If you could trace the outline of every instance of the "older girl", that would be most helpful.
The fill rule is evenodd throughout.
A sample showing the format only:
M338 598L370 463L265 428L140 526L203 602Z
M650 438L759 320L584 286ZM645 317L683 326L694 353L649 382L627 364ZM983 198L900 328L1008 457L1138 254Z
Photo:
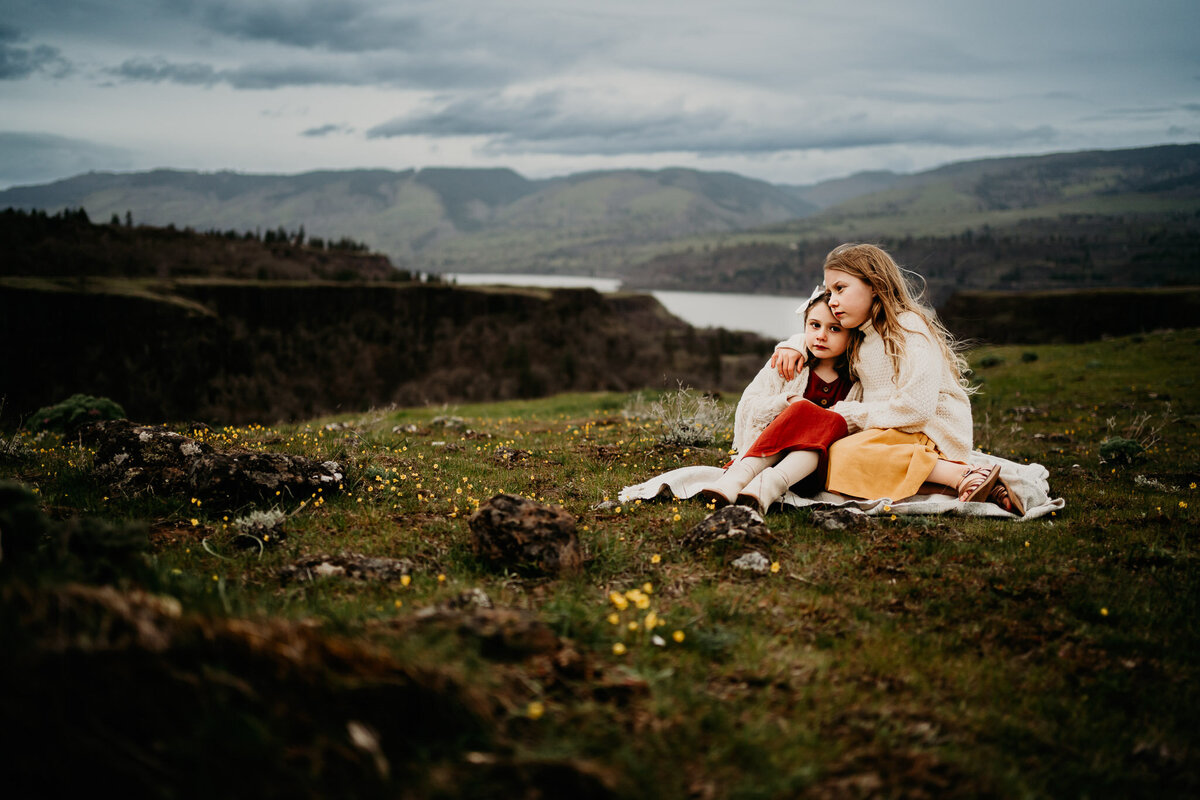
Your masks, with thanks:
M972 424L965 361L955 350L954 340L932 311L916 300L896 262L881 248L867 244L845 244L828 253L824 273L832 314L843 326L861 331L863 341L849 349L849 367L861 385L861 399L841 401L831 408L845 419L851 434L830 447L827 489L844 495L872 499L900 499L917 494L924 482L953 487L961 501L989 501L1022 515L1025 510L1000 476L1000 466L971 466L965 463L972 448ZM803 358L791 341L771 359L786 379Z

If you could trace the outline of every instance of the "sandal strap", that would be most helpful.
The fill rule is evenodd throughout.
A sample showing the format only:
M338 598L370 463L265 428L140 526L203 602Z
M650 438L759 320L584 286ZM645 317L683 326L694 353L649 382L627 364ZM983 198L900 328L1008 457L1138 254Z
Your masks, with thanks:
M956 489L960 502L972 502L977 501L988 495L996 483L1000 470L998 466L992 466L980 465L967 470L957 485Z
M1003 484L997 482L992 488L988 495L987 500L999 506L1006 511L1013 511L1013 506L1009 491Z

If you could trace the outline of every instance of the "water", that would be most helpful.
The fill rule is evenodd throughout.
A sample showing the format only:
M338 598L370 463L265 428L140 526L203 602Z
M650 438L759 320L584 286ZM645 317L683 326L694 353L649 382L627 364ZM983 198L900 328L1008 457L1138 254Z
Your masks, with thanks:
M795 311L807 302L807 297L726 293L671 291L650 291L652 295L672 314L697 327L722 327L732 330L750 331L770 339L782 340L802 330L802 322ZM475 285L494 284L548 288L592 288L601 292L615 292L619 287L620 279L548 275L506 274L462 274L445 274L446 280L453 280L460 285Z

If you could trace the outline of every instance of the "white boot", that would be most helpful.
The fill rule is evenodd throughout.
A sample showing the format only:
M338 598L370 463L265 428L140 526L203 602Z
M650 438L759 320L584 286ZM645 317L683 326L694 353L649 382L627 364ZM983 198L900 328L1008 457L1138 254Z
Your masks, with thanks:
M770 469L765 470L738 495L737 502L741 504L744 497L751 504L756 505L761 514L765 515L771 506L785 494L790 486L799 482L813 473L819 465L819 454L813 451L790 451Z
M702 488L699 494L705 499L715 503L719 506L733 504L739 492L763 470L769 466L772 460L765 458L743 458L734 462L717 481Z
M782 498L791 484L786 474L777 468L769 468L764 470L747 486L741 490L736 499L737 504L748 505L756 508L761 514L765 515L773 504Z

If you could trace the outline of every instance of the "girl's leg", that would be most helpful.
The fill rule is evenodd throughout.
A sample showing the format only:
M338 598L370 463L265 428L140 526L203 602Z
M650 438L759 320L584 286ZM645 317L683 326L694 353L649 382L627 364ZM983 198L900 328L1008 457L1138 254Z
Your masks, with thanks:
M789 452L777 464L764 470L739 493L738 500L747 499L749 503L757 506L761 513L765 514L772 504L779 500L786 492L790 486L811 475L819 467L820 457L817 451L802 450Z
M780 459L779 454L767 457L755 458L741 458L735 461L717 481L702 488L700 494L705 499L721 505L734 504L739 491L760 473Z

